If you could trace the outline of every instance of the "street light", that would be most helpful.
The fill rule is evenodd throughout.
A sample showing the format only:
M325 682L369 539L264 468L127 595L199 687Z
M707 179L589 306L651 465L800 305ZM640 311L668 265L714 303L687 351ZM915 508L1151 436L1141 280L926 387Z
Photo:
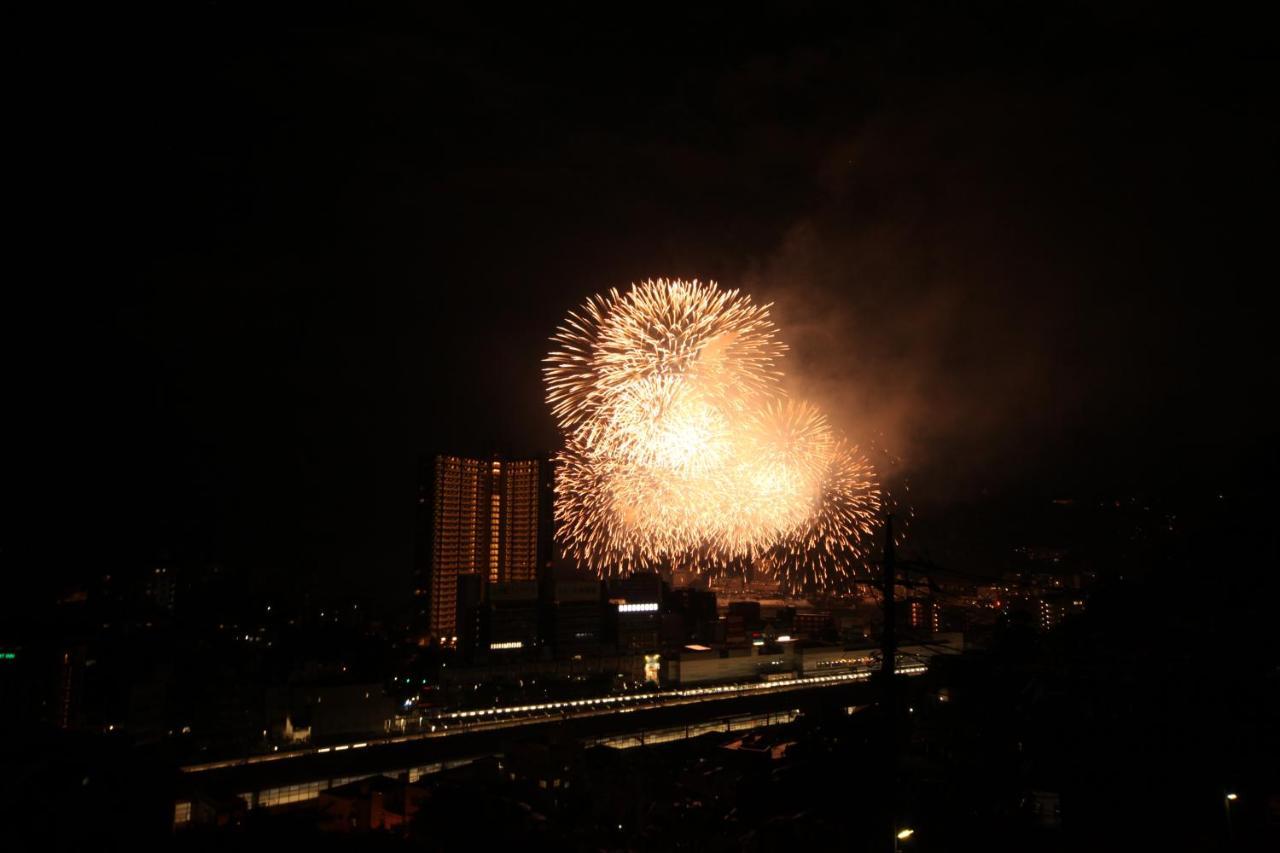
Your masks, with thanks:
M1231 842L1234 834L1233 830L1231 809L1232 803L1238 800L1238 794L1235 792L1226 792L1224 800L1224 808L1228 841Z
M914 835L914 829L908 828L904 828L896 833L896 838L899 840L906 840Z

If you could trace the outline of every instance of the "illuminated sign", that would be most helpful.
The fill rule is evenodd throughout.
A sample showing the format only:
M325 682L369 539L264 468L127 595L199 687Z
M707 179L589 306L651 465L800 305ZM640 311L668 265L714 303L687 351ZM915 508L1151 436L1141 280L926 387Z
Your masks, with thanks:
M645 681L657 684L659 683L661 658L660 654L646 654L644 657L644 673Z
M618 605L618 613L647 612L655 612L660 608L657 602L648 602L646 603L626 603Z
M519 649L523 648L523 641L510 641L508 642L498 642L490 644L490 650L500 650Z

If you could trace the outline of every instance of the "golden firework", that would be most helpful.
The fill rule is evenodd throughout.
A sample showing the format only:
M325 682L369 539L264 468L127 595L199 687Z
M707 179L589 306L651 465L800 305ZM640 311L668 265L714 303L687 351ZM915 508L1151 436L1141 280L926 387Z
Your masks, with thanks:
M882 500L874 469L864 457L837 436L822 411L807 403L785 398L778 366L786 351L765 306L734 290L722 290L713 282L656 279L592 297L557 330L545 368L548 402L567 443L557 458L556 499L557 535L567 554L605 575L663 563L709 569L753 562L794 590L831 588L850 574L877 522Z

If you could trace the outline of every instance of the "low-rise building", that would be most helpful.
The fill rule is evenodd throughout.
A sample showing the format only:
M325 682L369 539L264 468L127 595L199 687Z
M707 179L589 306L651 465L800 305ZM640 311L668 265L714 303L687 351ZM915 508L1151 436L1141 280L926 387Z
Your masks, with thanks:
M317 806L323 817L319 823L320 828L327 831L352 832L392 829L400 826L413 816L429 795L426 788L384 775L379 775L355 781L319 792Z
M665 683L682 685L705 683L744 681L798 671L793 644L786 643L770 646L754 645L714 648L698 644L686 646L678 658L667 661Z

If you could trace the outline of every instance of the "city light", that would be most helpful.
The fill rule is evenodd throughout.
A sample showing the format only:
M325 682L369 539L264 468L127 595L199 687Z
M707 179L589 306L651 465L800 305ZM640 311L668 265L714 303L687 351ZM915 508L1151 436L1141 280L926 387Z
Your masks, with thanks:
M371 745L400 743L413 740L455 735L468 731L476 724L501 727L542 719L553 713L590 715L643 706L681 705L689 702L732 698L743 695L840 685L869 680L874 672L869 670L810 676L797 675L783 680L726 684L637 693L630 695L609 695L579 699L441 713L429 722L424 721L423 733L389 737L367 742ZM182 771L189 773L323 753L351 748L347 745L294 750L283 753L244 757L184 766ZM928 671L924 664L897 667L896 674L900 676L916 676Z
M1235 801L1238 799L1238 795L1235 792L1226 794L1226 799L1229 801Z
M508 641L504 642L498 642L490 643L489 649L493 650L510 650L523 648L523 641Z
M648 602L646 603L634 603L618 604L618 613L649 612L655 612L660 608L657 602Z
M914 835L914 830L910 828L905 828L896 832L896 838L900 840L906 840Z
M660 683L661 663L661 654L646 654L644 657L644 673L645 681L657 685Z

